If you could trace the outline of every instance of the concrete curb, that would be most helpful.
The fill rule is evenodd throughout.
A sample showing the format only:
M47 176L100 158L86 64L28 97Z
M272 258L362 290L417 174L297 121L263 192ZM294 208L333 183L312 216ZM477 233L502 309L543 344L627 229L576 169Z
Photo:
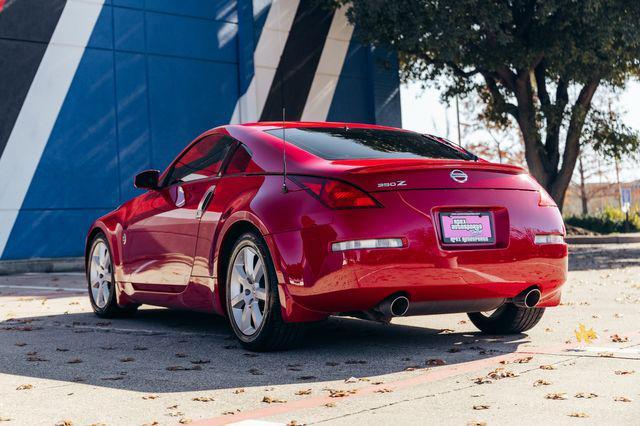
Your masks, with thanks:
M640 243L640 234L631 234L627 235L621 234L614 235L605 235L583 236L582 235L576 236L566 236L565 241L569 244L577 244L575 245L584 244L615 244L636 243Z
M66 258L41 258L14 260L10 260L0 261L0 275L9 275L25 273L37 273L66 272L84 272L84 259L81 257L68 257Z

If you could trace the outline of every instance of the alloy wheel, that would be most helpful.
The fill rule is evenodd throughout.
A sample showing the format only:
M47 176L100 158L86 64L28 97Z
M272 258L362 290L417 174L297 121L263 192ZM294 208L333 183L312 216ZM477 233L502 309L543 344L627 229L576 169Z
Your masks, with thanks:
M230 279L230 300L234 322L238 329L246 336L254 335L260 328L266 314L268 287L268 283L265 271L265 265L262 257L253 246L244 246L237 252L233 262L233 267Z
M91 254L90 263L90 270L89 277L90 281L91 295L96 306L101 309L105 308L109 300L110 292L112 284L112 265L108 247L103 241L99 241L94 247Z

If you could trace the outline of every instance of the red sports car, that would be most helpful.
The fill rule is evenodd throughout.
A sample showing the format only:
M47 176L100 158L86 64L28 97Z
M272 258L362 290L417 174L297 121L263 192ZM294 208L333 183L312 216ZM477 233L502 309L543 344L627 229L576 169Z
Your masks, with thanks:
M107 317L131 313L142 303L226 315L237 338L252 351L286 348L301 338L307 323L338 314L383 321L402 315L465 313L480 330L493 334L516 333L530 329L539 321L546 307L557 306L567 274L567 250L564 224L554 201L522 168L487 162L442 138L388 127L340 123L262 123L223 126L206 132L189 145L163 173L153 169L136 175L135 186L148 190L95 222L87 236L86 265L90 301L97 315Z

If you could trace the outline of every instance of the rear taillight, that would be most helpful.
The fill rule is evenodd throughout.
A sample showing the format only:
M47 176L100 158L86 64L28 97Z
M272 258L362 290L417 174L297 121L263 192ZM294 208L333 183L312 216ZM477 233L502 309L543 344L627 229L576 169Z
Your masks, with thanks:
M299 185L304 188L330 209L348 209L357 208L380 207L379 203L369 195L354 186L340 181L322 178L302 176L291 176L290 178Z
M547 192L547 191L542 188L538 190L539 196L539 206L546 207L557 207L556 203L553 199Z

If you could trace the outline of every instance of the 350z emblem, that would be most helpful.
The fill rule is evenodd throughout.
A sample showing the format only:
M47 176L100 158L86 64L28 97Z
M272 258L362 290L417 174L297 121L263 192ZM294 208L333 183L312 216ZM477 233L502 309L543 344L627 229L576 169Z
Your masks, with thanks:
M407 185L406 181L402 180L396 180L398 181L386 182L378 183L377 186L379 188L385 188L394 187L407 186Z

